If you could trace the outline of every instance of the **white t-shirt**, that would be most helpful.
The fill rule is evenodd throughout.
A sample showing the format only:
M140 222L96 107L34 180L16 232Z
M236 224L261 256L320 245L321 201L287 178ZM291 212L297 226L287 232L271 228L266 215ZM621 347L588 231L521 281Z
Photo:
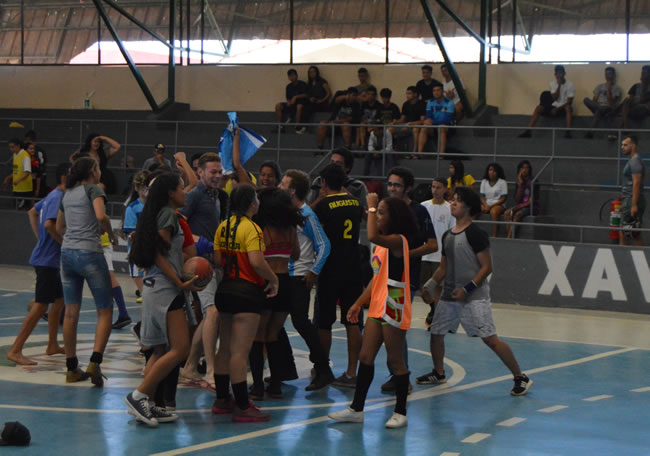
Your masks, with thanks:
M565 83L561 86L559 95L557 100L552 103L552 106L557 107L561 106L566 104L569 98L574 98L576 93L575 86L571 81L565 80ZM558 84L556 80L554 80L549 83L550 90L552 94L556 92L558 87Z
M495 203L503 197L507 197L508 192L507 185L506 181L502 179L498 179L494 186L491 186L488 179L483 179L480 186L480 192L481 196L485 197L487 204L491 205Z
M437 262L441 262L442 238L444 233L456 225L456 219L451 215L450 208L450 203L445 201L441 204L434 204L432 200L428 200L421 203L428 211L432 221L438 245L438 249L436 252L425 255L422 257L422 261Z
M443 83L443 89L446 97L448 91L453 89L454 91L454 96L450 99L452 100L454 104L456 104L460 102L460 98L457 91L455 89L455 85L452 79Z

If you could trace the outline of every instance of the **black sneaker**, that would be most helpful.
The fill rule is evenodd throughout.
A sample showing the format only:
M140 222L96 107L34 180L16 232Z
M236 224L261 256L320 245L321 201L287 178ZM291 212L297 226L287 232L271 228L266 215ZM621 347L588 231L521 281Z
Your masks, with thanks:
M142 349L142 345L140 335L141 325L141 321L139 321L132 327L131 328L131 332L136 339Z
M522 396L526 394L534 382L528 378L526 374L521 375L514 378L514 386L511 391L511 395L516 396Z
M328 372L321 373L317 373L310 383L305 389L307 391L314 391L319 390L329 385L334 381L334 376L330 369Z
M141 298L141 293L139 289L136 289L135 294L137 298Z
M121 329L128 325L132 323L132 320L128 316L125 318L118 318L112 325L112 329L117 330Z
M345 372L342 375L335 379L332 383L332 385L337 387L352 388L356 388L356 384L357 378L356 376L352 377L348 377Z
M416 383L421 385L434 384L442 384L447 382L445 374L438 374L434 369L432 372L425 374L421 376L416 379Z
M396 384L394 380L394 376L391 376L388 381L385 382L381 387L381 391L384 393L395 393L396 391ZM408 394L412 393L413 386L409 381L408 390Z
M254 384L249 387L249 391L248 393L251 400L259 401L263 401L264 399L264 385L256 385Z
M134 399L133 394L129 393L124 400L130 411L132 415L136 417L137 420L143 422L148 425L154 427L158 426L158 421L153 415L151 410L150 410L148 398L146 396L138 400Z
M159 423L168 423L173 422L177 420L179 416L177 414L169 412L165 407L161 407L151 404L150 403L150 408L152 415L152 417L156 419Z
M430 326L432 323L433 318L435 309L434 308L433 304L431 304L431 308L426 317L425 320L427 326Z
M530 130L527 130L525 131L519 135L518 134L518 138L529 138L533 135L532 134Z

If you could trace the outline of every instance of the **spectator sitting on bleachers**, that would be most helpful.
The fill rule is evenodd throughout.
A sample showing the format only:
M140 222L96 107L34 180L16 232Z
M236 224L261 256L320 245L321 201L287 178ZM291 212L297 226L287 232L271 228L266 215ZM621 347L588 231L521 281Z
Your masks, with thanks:
M289 69L287 73L290 82L285 89L285 94L286 102L277 103L275 107L276 121L280 123L285 119L289 122L293 120L298 125L301 121L304 107L308 100L307 99L308 85L303 81L298 79L298 72L294 69ZM301 134L307 131L305 127L297 125L295 128L296 133ZM283 126L280 130L283 131Z
M360 102L364 103L363 102L367 101L367 93L368 89L372 86L370 82L370 76L368 70L364 67L359 68L357 73L359 82L359 84L355 86L359 92Z
M650 114L650 65L645 65L642 67L641 78L641 82L635 84L629 89L627 97L623 104L623 128L626 128L630 117L637 120L642 120Z
M328 135L329 129L328 125L341 126L342 133L345 147L350 149L352 141L352 128L348 124L360 122L361 108L358 102L358 90L354 87L348 88L346 97L340 102L336 104L328 121L321 121L322 126L319 127L317 134L318 135L317 144L319 149L323 149L325 141Z
M330 110L329 103L332 93L327 80L321 77L318 67L314 66L310 66L308 70L308 79L307 83L308 87L307 94L309 103L303 108L303 121L310 121L313 114L317 112L326 112Z
M455 121L455 106L453 102L444 96L443 85L439 82L435 82L433 89L433 94L434 98L428 101L426 105L425 117L423 125L453 125ZM447 136L448 128L442 128L437 129L429 128L422 128L419 133L418 140L417 152L422 153L429 136L433 136L436 131L439 131L440 139L440 147L438 151L441 155L445 153L447 140ZM418 156L413 157L418 159Z
M507 198L508 190L504 170L497 162L488 164L482 181L480 187L480 192L482 211L485 214L489 214L492 221L498 221L501 214L505 211L504 204ZM497 237L499 224L492 224L492 237Z
M432 78L433 68L429 65L425 65L421 67L422 75L422 79L416 83L416 88L419 96L422 101L426 102L431 99L434 98L433 89L436 84L442 84L437 80Z
M379 114L378 119L381 123L386 125L393 124L396 120L400 119L400 112L399 108L396 104L391 102L392 92L389 88L384 88L380 90L381 105L379 109Z
M476 181L474 177L470 174L465 174L464 165L462 161L458 160L451 160L449 167L449 176L447 180L448 197L453 196L456 186L464 186L472 189Z
M388 127L383 125L379 120L372 126L368 142L368 152L365 156L364 161L364 170L363 175L366 177L370 175L373 162L375 166L375 176L381 176L385 174L385 170L392 168L394 166L393 159L393 138ZM385 160L384 170L382 170L382 161ZM383 154L386 158L381 158Z
M377 90L375 86L369 86L365 92L365 100L361 104L361 124L366 124L371 125L379 120L380 110L382 105L377 99ZM357 131L356 145L358 149L362 150L366 149L368 130L366 127L359 127Z
M443 84L443 88L445 96L453 102L455 106L455 121L458 122L463 119L463 106L458 93L456 89L453 81L450 74L448 65L449 64L445 63L440 66L441 74L445 81Z
M531 163L527 160L522 160L517 167L517 179L515 191L515 205L504 212L504 221L520 222L525 216L538 214L537 200L539 193L537 185L533 186L532 182L533 178L533 171ZM513 225L507 225L507 238L513 238L515 233L515 229ZM532 201L532 212L531 209L531 195L534 189L534 201Z
M397 131L401 134L407 134L411 131L413 138L413 151L417 150L420 130L416 128L406 128L409 126L422 125L424 121L426 112L426 103L420 100L419 101L417 89L415 86L409 86L406 91L406 101L403 103L400 118L393 123L398 125L402 128L392 130L393 135Z
M605 82L598 85L593 92L593 98L585 97L583 102L594 115L592 125L593 129L597 127L601 120L616 115L621 106L622 90L620 86L616 85L616 69L610 66L605 69ZM593 133L588 131L584 137L593 138ZM616 139L615 135L612 139Z
M573 112L572 107L572 102L575 95L575 86L573 82L566 80L566 72L563 65L556 65L554 71L555 78L549 85L550 91L541 92L540 103L535 109L529 124L529 128L534 126L541 116L548 116L555 117L565 115L567 129L571 128ZM531 137L531 131L527 130L518 136L522 138L527 138ZM565 137L570 138L571 134L568 129L565 133Z
M153 157L148 158L143 165L142 170L153 171L149 169L153 165L157 165L166 167L169 171L173 170L172 166L171 161L164 156L165 152L165 148L164 144L156 144L153 149Z

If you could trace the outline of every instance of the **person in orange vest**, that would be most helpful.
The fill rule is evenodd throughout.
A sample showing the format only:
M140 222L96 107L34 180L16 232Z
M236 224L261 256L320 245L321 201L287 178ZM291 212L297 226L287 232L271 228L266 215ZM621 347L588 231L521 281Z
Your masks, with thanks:
M383 342L386 347L388 362L393 373L396 386L396 403L393 415L386 423L386 428L399 428L407 426L406 403L408 392L409 376L404 357L404 346L407 332L411 322L411 299L409 261L409 240L417 236L418 230L415 218L408 206L402 199L388 198L378 203L378 194L370 193L367 198L368 206L368 221L367 225L369 241L377 245L371 260L374 274L371 282L349 310L347 316L348 321L357 323L361 307L370 307L364 331L354 399L350 407L342 411L330 413L329 418L343 422L363 422L363 410L367 393L374 377L374 364L376 356Z

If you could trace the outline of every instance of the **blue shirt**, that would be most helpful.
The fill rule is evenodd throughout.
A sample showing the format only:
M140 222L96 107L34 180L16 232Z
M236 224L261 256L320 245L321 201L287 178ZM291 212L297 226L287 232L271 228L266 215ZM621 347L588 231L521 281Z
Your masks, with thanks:
M125 215L123 227L123 233L129 233L135 231L139 217L144 207L144 203L139 198L129 204L126 210Z
M39 219L38 232L39 240L30 257L30 264L34 266L55 268L59 270L60 264L60 257L61 245L52 238L45 227L45 222L49 220L56 220L60 203L63 193L60 189L55 189L43 199L36 204L34 208L39 214Z
M455 105L452 100L445 97L441 103L437 102L435 98L427 101L425 119L432 119L434 125L453 125L455 116Z
M329 255L331 249L331 245L314 211L305 203L301 209L301 213L305 219L304 227L298 227L298 239L300 247L300 257L298 261L291 260L289 266L289 272L290 276L303 276L310 271L317 275L319 275Z
M204 237L209 240L214 238L217 229L219 225L221 212L221 207L218 190L209 189L200 182L185 196L185 206L178 211L186 218L188 223L193 234Z

